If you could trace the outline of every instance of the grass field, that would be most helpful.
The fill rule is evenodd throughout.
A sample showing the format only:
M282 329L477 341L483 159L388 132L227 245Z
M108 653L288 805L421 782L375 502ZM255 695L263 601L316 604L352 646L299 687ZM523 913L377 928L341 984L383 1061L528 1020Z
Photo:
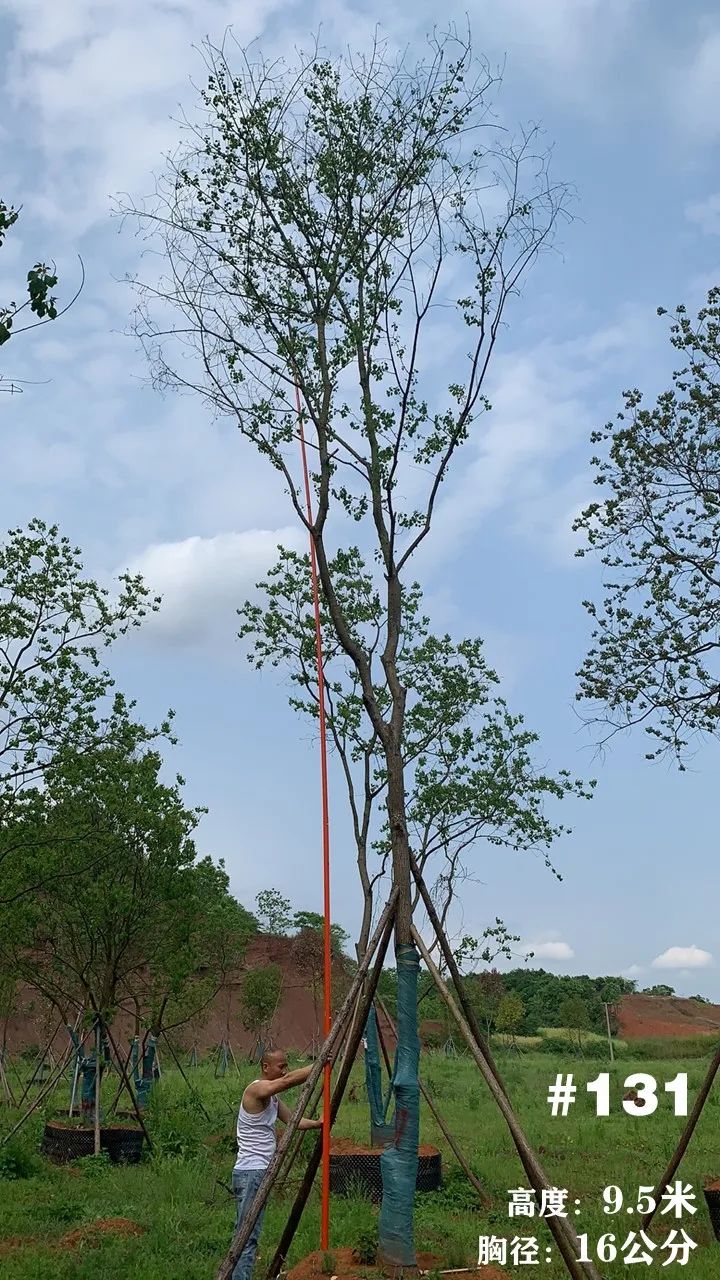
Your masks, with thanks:
M255 1072L241 1065L242 1077L231 1067L224 1079L215 1079L211 1068L204 1065L189 1073L213 1120L210 1126L177 1071L166 1070L154 1097L148 1121L156 1151L138 1167L113 1167L100 1157L69 1167L53 1167L37 1154L44 1116L33 1116L20 1136L0 1151L0 1276L10 1280L210 1280L231 1234L234 1210L227 1188L234 1157L234 1118L242 1086ZM608 1185L620 1186L629 1205L635 1204L639 1185L651 1186L660 1174L685 1121L672 1115L672 1098L660 1089L660 1105L652 1117L629 1117L620 1106L624 1079L633 1071L649 1072L661 1082L688 1071L691 1101L706 1068L706 1059L635 1061L628 1053L614 1065L562 1055L498 1054L499 1065L523 1125L552 1182L581 1201L575 1229L587 1233L592 1254L601 1235L613 1231L621 1244L639 1216L604 1214L601 1191ZM476 1262L479 1235L538 1236L540 1265L506 1266L512 1276L541 1274L551 1280L566 1274L554 1250L550 1263L543 1260L551 1238L542 1219L508 1219L508 1189L527 1185L506 1128L472 1062L436 1053L423 1055L422 1076L493 1200L490 1211L479 1211L474 1193L457 1168L428 1111L422 1114L422 1138L443 1150L445 1184L441 1193L417 1198L417 1248L442 1253L446 1267ZM680 1172L697 1192L698 1212L678 1223L666 1215L657 1219L650 1236L660 1244L673 1227L684 1227L698 1245L687 1265L661 1265L667 1256L658 1249L651 1265L597 1262L602 1277L648 1274L714 1280L720 1276L720 1244L715 1243L702 1195L703 1180L720 1174L720 1093L713 1091ZM51 1248L63 1235L100 1218L128 1217L145 1229L140 1237L106 1237L96 1246L72 1250ZM332 1199L330 1246L353 1245L378 1212L368 1202ZM255 1275L259 1280L288 1210L293 1187L273 1197L268 1211ZM579 1097L567 1118L552 1118L546 1102L548 1086L559 1072L574 1071ZM365 1141L368 1124L362 1087L357 1101L344 1103L334 1133ZM313 1198L300 1227L289 1263L319 1247L319 1204ZM611 1071L611 1116L596 1118L594 1099L583 1089L602 1069ZM9 1131L13 1112L0 1110L0 1134ZM57 1092L51 1110L58 1108L64 1094Z

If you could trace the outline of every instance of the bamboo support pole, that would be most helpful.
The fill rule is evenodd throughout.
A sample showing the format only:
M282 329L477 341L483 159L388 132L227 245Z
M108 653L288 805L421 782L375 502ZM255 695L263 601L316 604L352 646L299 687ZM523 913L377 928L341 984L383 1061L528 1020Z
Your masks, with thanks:
M167 1044L173 1059L180 1072L182 1077L191 1093L196 1099L208 1123L211 1123L211 1118L203 1102L198 1090L192 1084L188 1078L176 1053L165 1031L160 1032Z
M413 938L442 998L447 1006L483 1076L507 1124L532 1186L537 1193L550 1189L550 1184L532 1151L505 1092L501 1089L485 1057L482 1049L445 984L417 928L413 926ZM549 1216L546 1221L560 1251L570 1275L576 1280L586 1277L590 1280L601 1280L593 1262L581 1262L577 1259L581 1249L579 1238L568 1221L559 1217Z
M94 1121L94 1155L99 1156L101 1148L101 1125L100 1116L101 1094L101 1075L102 1071L101 1058L101 1024L97 1019L95 1029L95 1098Z
M334 1123L346 1088L363 1034L366 1020L377 988L390 939L393 920L390 918L379 947L374 969L365 986L360 1004L355 1003L355 1013L351 1021L344 1054L331 1100L330 1113L330 1124ZM316 1143L282 1235L268 1269L266 1280L275 1280L284 1264L308 1199L322 1158L322 1135Z
M246 1245L256 1221L268 1198L271 1189L285 1161L295 1133L317 1082L322 1076L326 1062L331 1062L338 1048L347 1023L351 1015L355 1000L390 921L394 918L397 889L390 896L364 958L357 971L340 1011L301 1091L296 1110L277 1146L275 1154L268 1167L249 1211L240 1225L223 1260L216 1273L216 1280L231 1280L233 1270Z
M645 1232L651 1223L660 1205L661 1197L674 1176L687 1149L720 1066L720 1046L713 1057L677 1146L654 1192L655 1208L643 1217L640 1228Z
M142 1115L125 1066L120 1055L115 1041L109 1028L106 1025L105 1029L112 1048L119 1066L124 1084L132 1103L134 1111L140 1127L142 1130L149 1150L153 1150L153 1145Z
M72 1043L68 1048L57 1070L47 1083L45 1088L40 1092L32 1104L9 1132L0 1141L0 1149L4 1146L24 1124L45 1098L57 1085L70 1059L73 1048Z
M41 1069L47 1058L56 1035L57 1035L63 1024L62 1018L55 1028L49 1041L39 1061L36 1061L29 1079L26 1083L17 1105L21 1107L27 1096L31 1087L36 1080L38 1073Z

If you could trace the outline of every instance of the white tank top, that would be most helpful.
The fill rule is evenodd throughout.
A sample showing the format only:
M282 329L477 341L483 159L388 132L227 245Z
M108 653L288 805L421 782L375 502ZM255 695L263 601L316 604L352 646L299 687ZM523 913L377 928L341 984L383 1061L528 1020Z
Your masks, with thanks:
M275 1153L276 1145L275 1125L278 1113L278 1101L276 1096L271 1096L264 1110L257 1114L249 1113L241 1103L237 1121L237 1132L238 1154L235 1166L235 1170L247 1170L266 1169Z

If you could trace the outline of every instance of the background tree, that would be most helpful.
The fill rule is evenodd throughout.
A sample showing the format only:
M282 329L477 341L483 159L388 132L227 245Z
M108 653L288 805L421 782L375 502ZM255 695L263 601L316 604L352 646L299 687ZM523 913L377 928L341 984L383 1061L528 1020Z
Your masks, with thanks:
M121 574L111 599L109 591L84 575L80 551L54 527L36 518L24 529L12 529L0 550L0 828L13 824L16 838L30 835L33 810L42 809L44 777L58 756L67 750L82 754L117 735L122 745L131 731L138 742L139 726L128 729L131 708L113 688L112 674L101 664L100 654L114 639L140 624L147 612L158 608L160 600L151 598L139 575ZM23 881L27 847L7 838L0 853L0 903L14 898L19 893L36 891L41 881ZM147 741L158 734L169 736L172 712L159 730L142 730ZM43 871L37 858L33 859L36 870ZM31 821L19 821L26 814Z
M282 971L276 963L254 968L244 975L240 996L242 1026L263 1043L279 1004L282 990Z
M256 897L256 914L263 932L278 936L286 936L290 931L292 924L292 914L290 901L277 890L272 888L261 891Z
M583 1055L583 1046L582 1033L590 1028L590 1018L588 1008L581 996L576 995L567 997L561 1004L559 1014L563 1025L574 1033L574 1040L579 1052Z
M672 997L676 995L674 988L666 984L656 984L650 987L642 989L642 994L665 997Z
M293 916L293 927L298 933L306 931L322 936L324 929L324 917L317 912L305 911L298 911ZM331 942L331 950L334 955L339 958L343 956L344 949L350 939L348 934L339 924L331 924L330 928Z
M230 893L228 876L222 862L216 864L209 858L197 859L186 878L182 903L164 936L162 947L143 970L126 983L136 1009L141 1012L142 1022L155 1036L170 1035L191 1022L196 1029L209 1013L215 999L233 977L245 956L248 943L257 931L257 921Z
M495 968L471 975L466 981L472 1004L480 1021L485 1026L486 1034L489 1039L496 1023L500 1005L506 993L502 975Z
M159 780L163 761L156 750L129 750L113 744L84 755L64 750L47 774L46 809L37 823L34 843L47 862L62 860L65 874L50 877L36 896L26 896L2 912L5 967L13 963L16 976L52 1002L68 1021L82 1008L104 1025L110 1025L121 1000L154 975L165 974L189 954L183 948L203 927L197 908L206 909L212 885L217 895L225 892L222 873L212 871L208 862L198 860L192 836L200 811L187 809L180 794L181 778L172 786ZM96 856L92 867L87 863L86 834L92 828ZM71 834L80 828L84 840L75 843Z
M229 416L276 470L300 519L312 537L332 631L356 671L364 709L384 761L390 868L398 895L395 925L399 1006L415 1011L419 961L412 937L411 851L403 745L408 692L399 669L410 561L430 533L439 493L459 449L479 428L488 405L483 390L496 338L526 270L548 244L566 192L550 183L535 131L508 143L487 117L495 80L465 42L453 36L429 40L429 58L415 67L388 57L379 41L368 54L332 60L315 53L282 71L242 53L235 69L222 51L208 49L209 80L202 97L203 121L160 185L159 202L147 212L147 225L162 236L171 269L165 278L144 289L138 328L161 384L197 388L220 414ZM413 1207L419 1130L418 1037L412 1011L400 1036L394 1091L400 1123L395 1146L384 1153L380 1253L388 1263L414 1264ZM330 563L349 519L355 521L376 565L383 600L382 636L370 644L357 620L345 614ZM295 388L311 446L315 513L310 523L297 464ZM443 386L430 366L437 348L436 305L442 302L449 327Z
M668 752L682 762L690 743L700 735L716 735L720 724L720 382L720 289L714 288L693 323L684 307L678 307L670 331L670 340L683 362L673 375L673 386L647 408L638 389L626 393L624 411L591 438L603 451L591 460L602 495L585 510L574 526L587 540L577 554L597 553L607 571L603 603L584 602L593 622L591 647L579 673L579 698L593 705L592 718L605 727L605 738L622 728L640 724L651 738L650 760Z
M522 999L516 992L508 991L500 1000L496 1016L496 1026L498 1031L508 1036L512 1046L517 1047L516 1038L521 1026L525 1011Z

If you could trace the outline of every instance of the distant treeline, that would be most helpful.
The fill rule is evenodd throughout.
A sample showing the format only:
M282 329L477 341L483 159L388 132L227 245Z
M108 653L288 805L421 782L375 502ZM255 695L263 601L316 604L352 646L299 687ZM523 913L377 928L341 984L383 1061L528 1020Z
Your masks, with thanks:
M503 973L490 969L463 979L482 1028L488 1034L497 1031L518 1035L536 1035L540 1028L568 1027L604 1033L606 1029L604 1004L609 1004L612 1030L617 1031L612 1006L624 995L636 991L635 982L618 976L558 975L542 970L522 967ZM427 974L422 973L419 985L419 1012L421 1019L446 1022L446 1009ZM381 993L393 1014L394 972L387 970L381 979Z

